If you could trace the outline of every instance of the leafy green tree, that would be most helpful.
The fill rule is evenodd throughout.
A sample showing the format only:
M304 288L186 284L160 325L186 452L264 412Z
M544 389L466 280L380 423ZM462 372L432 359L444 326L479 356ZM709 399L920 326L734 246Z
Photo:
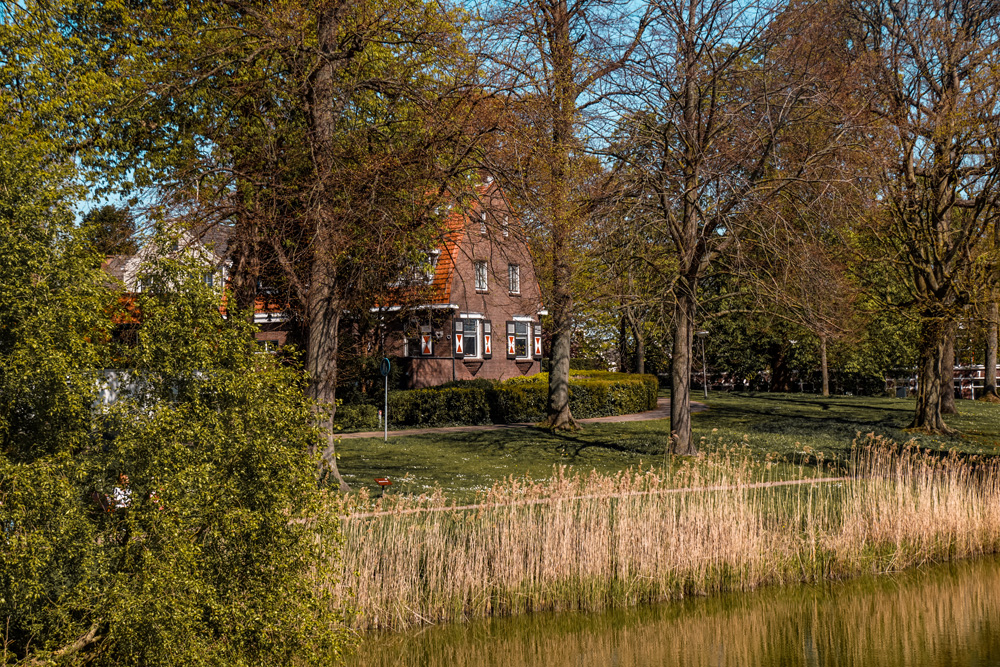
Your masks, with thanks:
M128 255L135 254L138 249L138 244L135 238L135 220L127 208L119 208L112 205L106 205L89 211L83 218L82 223L85 233L95 252L105 255Z
M224 321L216 295L182 263L151 266L139 301L114 315L87 247L66 227L47 243L21 241L6 256L26 265L22 280L0 286L0 304L31 303L38 315L15 330L5 330L2 426L0 430L0 524L5 548L0 551L0 616L5 626L4 660L87 662L97 664L327 664L338 654L338 623L320 592L320 582L331 581L336 548L335 521L315 480L315 461L305 454L318 438L300 380L271 356L258 353L248 326L237 318ZM110 349L109 331L124 317L138 327L134 346L126 349L124 370L110 377L102 370ZM90 318L67 332L64 319L82 313ZM102 403L100 389L118 394L113 404Z
M268 3L251 0L230 0L179 9L169 5L142 5L137 21L103 21L95 32L142 42L152 59L145 71L133 71L146 90L129 114L136 122L120 126L115 147L128 155L143 178L157 181L161 204L192 226L224 224L233 231L229 245L235 301L245 307L253 302L260 281L278 291L303 327L309 395L314 399L318 420L328 423L335 411L343 314L384 303L413 249L434 244L442 217L435 210L463 185L458 178L473 144L467 137L475 107L468 83L471 72L459 27L465 13L447 4L390 0L357 3L315 0ZM332 430L325 448L334 446ZM335 456L328 457L336 475Z
M0 305L7 316L0 325L0 637L0 664L325 664L335 659L340 641L337 622L320 591L328 582L337 544L326 501L314 482L315 461L305 453L317 438L299 379L269 356L257 354L249 326L236 318L223 321L216 294L190 276L192 267L163 265L149 269L152 289L124 310L99 269L100 258L75 226L70 203L83 198L69 137L45 129L75 98L34 99L28 92L58 93L41 70L22 67L10 21L0 28L0 185ZM115 345L115 329L124 325L138 328L133 347ZM117 381L118 402L106 406L99 398ZM129 369L113 377L104 373L114 357ZM42 54L60 54L58 38Z

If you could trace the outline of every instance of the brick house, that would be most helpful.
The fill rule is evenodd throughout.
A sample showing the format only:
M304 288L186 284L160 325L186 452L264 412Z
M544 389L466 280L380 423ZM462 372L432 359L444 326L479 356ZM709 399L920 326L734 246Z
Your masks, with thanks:
M385 347L388 354L403 357L408 387L423 388L454 380L466 380L475 378L502 379L539 372L542 355L541 294L522 225L513 215L499 188L492 182L480 188L476 200L464 207L452 206L439 246L429 253L427 270L422 278L426 288L418 305L385 309L398 315L388 320Z
M477 378L502 379L539 372L542 353L541 294L522 225L516 220L495 182L478 188L475 199L465 205L451 204L438 246L426 254L426 261L400 283L408 295L405 305L393 305L375 310L381 325L373 334L380 338L384 353L401 361L408 388L423 388L451 381ZM205 265L203 281L221 291L228 278L228 229L219 226L181 232L172 248L158 248L153 244L144 245L135 256L108 256L103 269L123 283L127 292L141 292L140 267L156 253L184 253ZM256 340L269 352L299 338L285 300L262 290L255 303ZM354 326L346 316L343 326Z

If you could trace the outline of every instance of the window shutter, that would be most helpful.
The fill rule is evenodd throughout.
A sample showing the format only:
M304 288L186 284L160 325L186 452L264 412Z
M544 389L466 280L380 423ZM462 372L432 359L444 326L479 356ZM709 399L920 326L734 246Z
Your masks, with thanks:
M421 335L421 352L422 356L429 356L433 355L433 344L432 335L426 333Z
M453 357L460 358L464 356L464 337L463 320L457 320L454 322L453 343Z
M541 325L534 325L533 330L534 335L533 338L533 355L535 359L542 359L542 348Z
M506 324L506 343L507 359L516 359L515 336L515 322L509 320Z
M483 359L489 359L492 357L492 341L491 322L487 320L483 322Z

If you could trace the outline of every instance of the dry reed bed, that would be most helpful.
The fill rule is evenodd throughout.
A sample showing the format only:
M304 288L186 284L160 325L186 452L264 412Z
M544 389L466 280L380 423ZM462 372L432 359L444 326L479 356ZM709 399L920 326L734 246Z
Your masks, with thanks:
M561 470L544 483L515 479L494 487L475 509L443 509L443 497L356 499L344 521L343 576L331 591L337 604L350 609L357 629L400 629L411 625L544 610L595 609L775 584L852 576L997 551L1000 546L1000 474L995 463L936 457L874 437L855 447L850 481L760 488L772 466L753 463L746 453L736 449L690 461L667 473L655 470L605 475L568 476Z

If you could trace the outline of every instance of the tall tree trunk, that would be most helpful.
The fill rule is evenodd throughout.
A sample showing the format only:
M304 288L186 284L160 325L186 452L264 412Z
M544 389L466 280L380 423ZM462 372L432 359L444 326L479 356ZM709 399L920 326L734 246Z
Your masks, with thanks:
M941 411L942 373L947 324L943 319L932 316L925 316L921 323L918 376L918 387L915 417L909 428L922 430L931 433L943 434L952 432L944 422Z
M619 371L625 373L633 372L630 363L628 348L628 328L626 315L622 314L619 323L619 332L617 345L618 349Z
M310 79L306 102L309 115L309 135L318 187L312 214L314 230L307 302L308 321L307 358L306 365L310 381L309 392L316 405L317 416L326 438L323 458L343 492L350 489L339 473L335 448L336 440L333 422L336 409L337 356L339 343L338 331L342 309L338 292L336 262L338 248L334 235L328 180L332 170L331 162L337 123L336 118L335 64L340 47L337 41L339 27L347 3L335 2L321 10L317 23L317 39L319 51L329 57L319 58L319 64Z
M572 297L571 289L572 273L570 243L573 226L569 192L570 146L573 140L573 124L576 113L575 101L577 94L573 71L574 48L569 30L570 18L566 0L557 0L548 7L554 13L550 20L552 26L547 35L552 58L553 109L550 163L550 213L552 220L552 241L553 299L551 311L552 339L549 373L548 417L543 424L550 429L571 430L579 428L571 413L569 399L569 370L571 349Z
M957 332L956 323L950 322L946 325L941 369L941 414L959 414L955 402L954 374L955 358L955 340Z
M638 374L644 374L644 337L640 329L636 328L635 330L635 353L634 372Z
M696 303L696 282L683 279L677 283L678 291L675 302L674 319L675 323L673 345L671 383L671 452L680 455L697 455L697 449L692 437L691 428L690 395L694 322Z
M253 311L258 293L259 262L257 258L256 247L256 224L248 221L242 220L235 230L234 238L230 243L229 253L232 264L228 272L228 285L236 308L241 311L248 312L252 322ZM255 211L250 215L256 215Z
M330 269L325 263L315 262L311 274L308 309L309 319L306 367L310 378L309 393L314 402L318 421L325 435L325 445L323 453L323 460L336 480L342 492L350 491L349 487L339 472L336 455L336 436L334 428L334 418L336 410L337 359L339 344L339 327L341 315L341 305L336 298L332 284L333 280Z
M637 319L630 310L626 316L628 324L633 336L634 344L634 360L632 366L632 372L639 374L644 374L644 338L641 321Z
M553 292L553 302L551 311L552 335L550 354L547 419L543 423L546 427L561 430L573 430L579 428L571 414L569 398L569 380L571 345L572 298L570 292L570 269L565 254L566 245L564 236L558 234L553 237L553 261L554 265Z
M791 370L788 365L788 349L784 341L773 346L772 350L770 363L771 367L771 378L769 387L769 391L774 392L787 392L791 391Z
M825 397L829 396L829 377L827 351L827 339L824 335L820 337L821 366L822 388L822 395Z
M983 399L990 402L1000 402L1000 397L997 392L997 375L996 371L998 358L998 328L1000 328L1000 310L996 301L992 301L989 306L987 334L985 357L985 389Z

